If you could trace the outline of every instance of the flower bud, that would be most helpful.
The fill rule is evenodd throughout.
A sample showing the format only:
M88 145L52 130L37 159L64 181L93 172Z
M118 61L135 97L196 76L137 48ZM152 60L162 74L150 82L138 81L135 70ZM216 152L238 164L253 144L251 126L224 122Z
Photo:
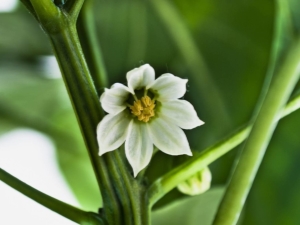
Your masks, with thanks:
M198 172L183 182L178 185L177 187L179 191L187 195L191 195L192 196L197 195L203 193L209 189L210 187L212 176L210 171L208 167L205 167L204 169Z

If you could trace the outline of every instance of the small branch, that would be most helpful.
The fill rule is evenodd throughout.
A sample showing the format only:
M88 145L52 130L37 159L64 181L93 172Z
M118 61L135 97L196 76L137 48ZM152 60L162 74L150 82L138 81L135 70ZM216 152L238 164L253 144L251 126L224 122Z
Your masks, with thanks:
M162 197L167 193L174 188L179 184L199 171L225 154L244 141L248 135L251 129L251 126L246 126L224 140L206 149L199 154L195 155L189 160L175 168L160 178L155 181L150 187L148 191L150 206L151 207Z
M76 21L80 12L81 9L84 2L84 0L69 0L65 3L64 7L65 11L69 14L70 18L74 21Z
M281 118L286 116L290 114L300 108L300 93L299 93L291 99L287 104L285 108L282 113Z
M94 0L86 0L79 15L77 22L77 26L79 37L85 57L92 77L95 85L96 90L99 96L103 88L108 86L108 82L106 70L104 61L102 56L101 49L97 35L95 20L93 8L94 6Z
M177 186L177 185L193 175L197 172L216 160L237 146L245 140L251 131L252 125L248 125L237 131L229 137L224 140L217 143L199 153L189 160L175 168L157 180L152 184L148 190L149 201L151 207L162 197L171 190ZM281 114L280 119L286 116L300 108L300 92L288 103Z
M2 169L0 167L0 180L2 181L14 189L42 205L55 212L79 224L84 224L88 222L92 225L102 225L103 223L101 218L97 214L90 212L86 212L68 204L54 198L37 190L16 178L11 175Z

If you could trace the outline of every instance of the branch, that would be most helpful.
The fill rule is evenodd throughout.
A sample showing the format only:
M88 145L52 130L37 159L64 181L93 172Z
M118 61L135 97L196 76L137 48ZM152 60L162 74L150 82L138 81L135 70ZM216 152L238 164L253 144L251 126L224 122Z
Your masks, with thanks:
M157 180L152 184L148 190L149 201L151 207L162 197L171 190L177 186L177 185L190 177L200 170L207 166L237 146L245 140L248 136L251 130L252 125L248 125L237 131L229 137L215 144L199 153L189 160L175 168ZM286 116L300 108L300 92L287 104L282 113L280 119Z
M79 15L77 22L77 26L79 37L85 57L92 77L97 91L99 94L103 89L103 88L108 86L108 82L106 70L104 61L102 56L101 49L97 35L95 20L94 15L94 0L86 0Z
M53 0L31 0L31 3L40 23L47 32L57 32L60 24L57 23L62 19L62 14L60 10L52 1Z
M88 222L92 225L102 225L103 223L101 218L97 214L90 212L86 212L68 204L54 198L37 190L16 178L11 175L2 169L0 167L0 180L21 193L35 201L49 209L65 217L79 224L84 224Z
M74 21L76 21L80 12L81 9L84 2L84 0L68 0L65 4L63 8L64 8L67 13L69 14L70 18Z

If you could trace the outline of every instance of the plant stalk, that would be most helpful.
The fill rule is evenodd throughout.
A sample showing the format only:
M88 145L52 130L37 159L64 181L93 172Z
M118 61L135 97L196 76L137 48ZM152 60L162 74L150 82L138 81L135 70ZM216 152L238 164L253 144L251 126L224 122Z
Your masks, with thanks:
M49 34L50 39L57 58L62 72L65 83L80 125L81 129L90 157L98 182L101 192L103 200L103 204L105 209L104 213L109 213L108 217L117 224L120 217L110 214L114 211L119 211L118 200L114 192L114 188L111 182L107 162L107 156L99 157L98 152L98 145L96 139L96 127L97 125L104 115L101 109L96 91L91 78L89 75L89 71L80 46L75 26L71 24L63 29L59 33Z
M258 169L273 133L276 127L284 106L286 103L299 78L300 62L300 39L296 39L291 45L282 66L273 81L255 121L253 127L247 140L241 156L221 203L213 224L216 225L232 225L236 224Z

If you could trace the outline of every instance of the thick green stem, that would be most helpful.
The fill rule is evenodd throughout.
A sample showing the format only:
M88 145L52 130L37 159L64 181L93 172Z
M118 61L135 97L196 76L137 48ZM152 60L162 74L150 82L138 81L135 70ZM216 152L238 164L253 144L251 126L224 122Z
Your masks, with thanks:
M48 0L31 0L31 5L32 3L33 8L36 13L38 20L46 31L57 32L60 28L61 23L59 25L58 22L64 22L61 20L63 17L61 10L57 7L55 5L52 1Z
M116 161L115 155L117 155L115 151L110 153L110 155L107 155L110 171L114 185L114 187L120 198L122 206L122 216L123 218L120 224L125 225L131 225L132 223L132 207L128 194L127 189L124 183L124 178L120 172L118 167Z
M114 190L109 177L109 172L107 169L107 156L99 157L98 152L98 145L96 139L96 126L103 117L103 113L100 106L96 91L94 87L86 64L83 55L78 39L75 27L74 25L70 24L58 33L50 34L49 35L65 81L69 94L81 128L82 133L86 143L98 182L101 192L104 206L108 212L112 213L112 209L118 211L117 198L112 190ZM111 215L110 218L113 222L119 218L115 215Z
M150 213L148 213L147 206L148 201L145 201L144 195L144 191L143 186L141 186L137 179L135 179L130 175L128 173L128 169L127 169L122 161L122 157L118 154L116 154L115 157L118 164L119 165L124 165L120 167L120 174L124 182L125 187L127 191L131 204L132 215L126 215L128 216L132 216L133 218L133 225L150 225L149 221L150 217Z
M282 66L274 80L256 119L248 139L246 143L239 161L230 182L226 192L222 200L213 225L232 225L236 224L245 201L265 152L278 121L281 111L297 82L299 77L300 61L300 39L292 43L287 54Z
M245 126L234 133L229 137L219 142L204 150L200 153L194 156L189 160L175 168L157 180L152 184L148 190L148 194L150 206L152 206L162 197L167 193L174 188L179 184L193 175L205 167L237 146L245 140L248 136L253 125L249 125ZM281 114L281 118L286 116L300 108L300 93L292 99L286 106Z
M98 154L98 145L96 139L96 129L97 125L104 115L99 103L97 92L93 82L81 48L75 26L76 20L83 2L83 0L72 1L68 1L66 5L62 8L56 7L51 0L30 0L37 14L39 21L46 32L49 36L65 82L68 91L86 144L102 195L104 208L101 212L110 224L118 225L123 223L122 219L126 216L130 219L132 207L128 207L130 203L127 192L129 192L122 183L122 177L118 175L119 169L125 167L122 163L118 165L113 158L113 154L121 154L118 152L112 153L108 153L101 157ZM104 81L102 77L98 85L103 85ZM129 172L127 172L127 177L129 176Z
M0 180L2 181L11 187L37 202L57 213L79 224L102 225L104 224L101 218L97 214L90 212L86 212L65 203L56 199L37 190L9 174L5 171L0 168Z
M102 196L105 209L103 213L109 221L116 222L120 219L118 200L113 188L109 175L107 167L107 157L98 157L98 145L96 139L96 129L97 125L104 115L99 103L98 96L94 86L86 63L83 54L79 41L75 26L76 20L76 15L78 15L82 1L72 1L68 8L72 15L68 15L68 12L55 6L51 0L44 0L41 2L37 0L32 0L31 2L38 16L40 22L42 26L47 33L50 39L60 67L78 121L86 144Z

